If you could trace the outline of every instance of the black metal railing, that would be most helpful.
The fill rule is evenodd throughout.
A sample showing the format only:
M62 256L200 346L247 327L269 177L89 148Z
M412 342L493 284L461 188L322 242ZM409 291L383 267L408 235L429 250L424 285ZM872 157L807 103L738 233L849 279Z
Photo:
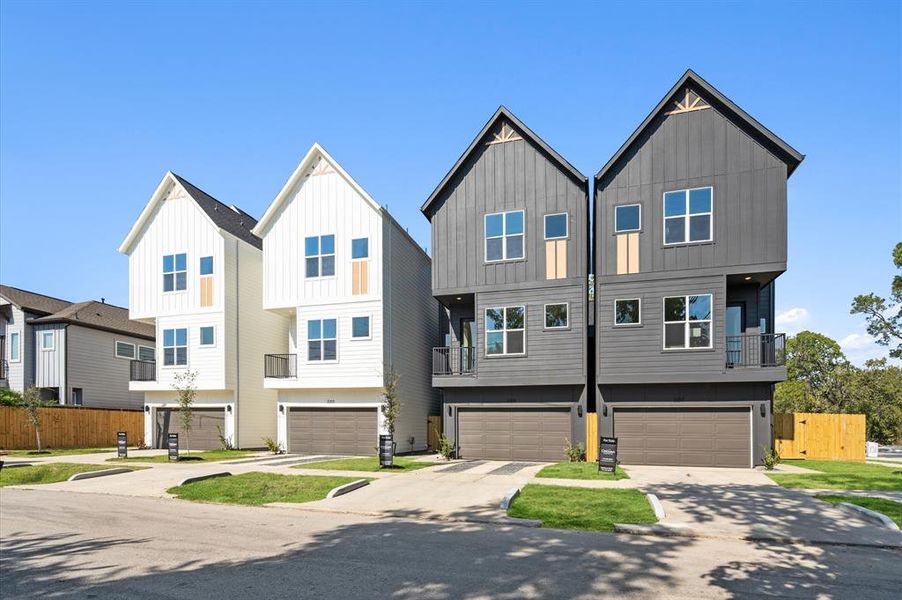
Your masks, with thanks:
M726 337L726 364L727 368L742 367L773 367L785 365L785 333L775 334L747 334Z
M467 347L453 346L451 347L437 347L433 348L433 375L441 376L448 375L458 375L471 376L476 374L476 352L474 347Z
M8 377L8 363L6 359L0 359L0 380L6 380Z
M295 378L297 375L296 369L297 363L296 358L296 354L265 354L264 359L265 378Z
M156 381L156 361L132 360L130 362L130 381Z

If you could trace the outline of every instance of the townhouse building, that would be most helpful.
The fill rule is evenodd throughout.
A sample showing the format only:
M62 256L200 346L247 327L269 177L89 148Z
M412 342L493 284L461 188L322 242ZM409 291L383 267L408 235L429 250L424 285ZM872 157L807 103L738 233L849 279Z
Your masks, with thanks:
M177 175L167 172L118 250L129 258L129 318L149 325L156 333L155 360L138 356L131 362L130 389L144 395L145 443L162 448L169 432L180 433L180 444L189 443L191 449L219 448L222 438L238 448L263 448L264 438L276 436L276 392L263 387L263 352L283 339L287 319L262 308L262 241L251 232L257 221L237 207L224 204ZM192 428L187 441L177 413L178 375L194 374L196 395Z
M399 453L427 448L427 416L439 413L437 394L431 387L430 350L437 333L439 312L430 290L430 259L401 226L319 145L314 143L252 232L263 240L263 309L283 320L278 338L255 358L265 365L264 389L278 395L278 440L283 449L294 453L374 455L380 434L388 431L380 408L386 379L396 374L401 408L394 437Z
M589 264L588 179L507 109L499 107L420 209L431 223L433 256L432 293L442 308L441 332L432 351L432 384L442 392L444 433L455 442L458 457L479 459L559 461L565 457L565 444L585 442L587 397L587 277Z
M774 330L775 281L787 268L787 181L804 157L691 70L682 76L595 177L596 352L597 408L600 434L618 438L620 460L625 464L683 465L748 467L759 463L772 444L772 401L774 384L785 379L784 334Z

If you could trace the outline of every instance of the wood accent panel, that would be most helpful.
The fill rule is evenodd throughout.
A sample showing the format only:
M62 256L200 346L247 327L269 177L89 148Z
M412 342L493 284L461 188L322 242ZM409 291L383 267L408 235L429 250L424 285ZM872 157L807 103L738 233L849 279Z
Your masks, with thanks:
M567 240L557 240L556 243L556 263L557 265L556 270L557 278L562 279L567 277Z
M782 459L797 459L843 460L865 461L866 427L865 414L803 413L773 414L775 448Z
M144 412L136 410L106 409L61 406L38 408L41 419L41 439L43 448L115 447L117 440L117 431L127 431L129 446L144 442ZM0 411L0 448L7 450L36 448L36 439L34 427L29 423L25 411L16 407L1 406Z
M616 236L616 273L620 275L628 273L628 260L627 239L626 235L622 234Z
M547 240L545 244L545 257L546 279L550 280L557 279L563 279L567 277L567 240Z
M207 307L212 306L214 302L213 285L213 275L207 275L200 278L200 307Z
M551 280L556 278L556 268L555 251L556 249L553 241L546 241L545 248L546 279Z
M628 273L632 274L639 273L639 233L637 232L627 234L628 260L627 258L628 268Z
M352 295L364 295L368 293L368 260L361 260L352 263Z
M586 462L594 462L598 460L599 441L598 430L598 424L597 413L586 413Z

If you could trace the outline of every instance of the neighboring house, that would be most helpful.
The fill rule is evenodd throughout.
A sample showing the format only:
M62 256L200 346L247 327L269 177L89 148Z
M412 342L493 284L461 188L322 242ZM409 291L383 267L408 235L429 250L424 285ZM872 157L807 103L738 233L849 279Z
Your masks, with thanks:
M276 393L263 388L263 352L283 339L286 319L262 310L262 242L251 231L257 221L236 207L223 204L180 177L168 171L119 249L129 257L129 317L150 324L157 332L156 361L138 358L132 362L130 390L144 392L146 443L161 448L169 432L181 432L180 445L186 446L177 411L176 374L195 373L197 393L194 405L194 420L189 437L190 449L217 448L220 434L236 447L251 448L264 447L264 438L276 436Z
M267 390L278 391L278 441L284 450L306 453L374 455L380 433L387 433L381 411L384 379L392 370L399 376L400 415L394 437L400 452L426 449L427 416L439 414L437 394L431 389L430 350L438 329L439 307L430 294L430 258L400 226L318 143L313 145L252 232L263 238L263 307L283 319L282 329L265 351L266 378L262 383ZM264 363L263 349L253 359Z
M129 391L129 361L140 355L152 359L154 351L154 331L152 327L129 320L127 309L95 301L74 303L4 285L0 285L0 376L0 387L7 387L20 392L31 386L39 389L44 399L72 405L92 407L142 409L143 395Z
M771 417L773 384L786 378L784 355L785 334L774 332L774 280L787 269L787 179L804 158L695 73L688 70L595 177L596 278L597 408L600 435L618 437L619 459L625 464L687 465L748 467L759 463L772 444Z
M432 225L433 267L432 292L443 308L442 333L433 352L433 385L442 391L444 434L454 441L460 458L562 461L566 442L585 442L587 397L587 280L589 256L587 179L503 106L490 119L421 208Z

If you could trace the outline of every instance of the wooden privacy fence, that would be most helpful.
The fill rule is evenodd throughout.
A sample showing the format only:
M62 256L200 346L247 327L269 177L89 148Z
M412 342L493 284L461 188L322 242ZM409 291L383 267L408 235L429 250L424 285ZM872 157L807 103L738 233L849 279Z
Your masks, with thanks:
M40 408L41 425L40 429L43 448L115 447L117 432L127 431L129 444L133 445L143 441L144 433L144 412L139 410L130 410L72 407L61 406ZM36 449L35 431L23 409L18 407L0 406L0 448L7 450L24 449Z
M782 459L803 459L846 460L865 461L866 428L865 415L858 414L794 413L774 413L773 420L775 448Z
M598 460L598 451L599 437L597 433L597 423L598 425L597 413L586 413L586 462L593 462Z
M437 450L439 445L439 441L442 431L442 416L427 416L427 447L433 450Z

